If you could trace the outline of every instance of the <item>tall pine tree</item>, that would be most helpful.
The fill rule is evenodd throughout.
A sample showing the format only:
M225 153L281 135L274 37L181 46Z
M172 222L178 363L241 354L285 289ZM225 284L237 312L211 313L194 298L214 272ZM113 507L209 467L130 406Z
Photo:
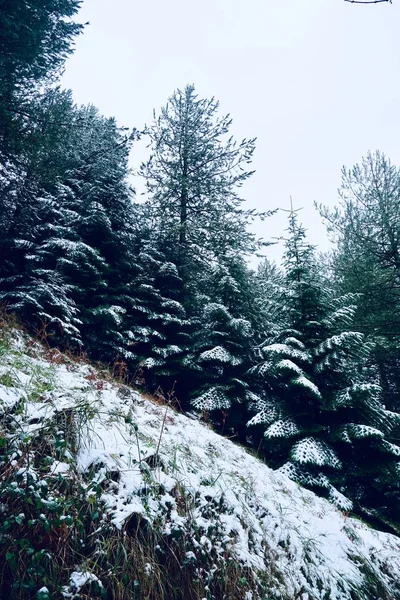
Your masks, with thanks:
M247 229L247 224L255 217L254 213L243 208L239 190L252 173L249 166L255 147L255 139L236 141L229 135L231 117L218 117L218 101L198 98L193 85L189 85L183 90L177 90L148 129L152 153L148 162L142 165L141 171L146 180L149 195L148 210L153 226L153 243L177 269L181 282L179 297L173 298L182 304L188 320L192 343L187 346L182 364L181 382L187 382L179 387L184 400L204 394L210 386L215 390L216 380L222 382L229 360L222 369L220 358L221 352L209 352L220 346L228 357L229 336L237 354L246 354L251 327L247 323L239 333L239 318L243 316L243 307L250 304L248 289L242 296L237 292L248 275L242 263L242 255L258 248L258 241ZM222 397L223 385L219 385L219 397ZM239 337L246 348L240 349ZM214 325L217 329L218 335L211 332ZM224 393L233 386L226 384ZM250 306L246 306L247 313L251 312ZM232 307L233 296L237 298Z

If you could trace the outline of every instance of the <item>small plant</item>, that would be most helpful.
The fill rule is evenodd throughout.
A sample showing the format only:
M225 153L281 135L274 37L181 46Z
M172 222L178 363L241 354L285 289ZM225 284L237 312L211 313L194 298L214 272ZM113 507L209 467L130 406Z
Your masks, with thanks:
M124 384L129 384L131 380L129 369L127 363L118 356L117 356L114 361L111 368L111 373L113 378Z
M54 329L54 323L50 322L46 317L45 319L41 319L39 325L34 328L34 339L44 346L50 349L50 343L51 339L54 335L54 331L51 330Z
M15 382L14 376L13 375L11 371L7 371L6 373L0 375L0 385L2 385L6 387L13 387Z
M85 555L92 553L95 548L94 532L107 524L103 517L104 509L101 500L102 488L93 482L89 484L83 482L68 457L73 446L74 434L71 434L71 414L65 411L59 411L53 420L45 422L36 433L24 433L15 418L7 431L0 432L0 502L2 513L0 524L0 597L12 600L24 600L31 597L52 598L60 593L62 583L66 583L75 564L80 563ZM59 461L66 461L67 471L58 472L56 468Z

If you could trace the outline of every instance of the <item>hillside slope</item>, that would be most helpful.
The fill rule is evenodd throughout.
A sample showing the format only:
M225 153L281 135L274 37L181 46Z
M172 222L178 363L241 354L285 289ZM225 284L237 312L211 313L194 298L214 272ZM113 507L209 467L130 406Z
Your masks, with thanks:
M273 471L242 448L214 433L204 424L175 412L171 407L153 401L90 366L44 348L16 330L4 330L0 344L0 505L4 523L0 523L0 598L74 598L157 599L325 600L400 599L400 538L373 530L359 521L343 515L336 508Z

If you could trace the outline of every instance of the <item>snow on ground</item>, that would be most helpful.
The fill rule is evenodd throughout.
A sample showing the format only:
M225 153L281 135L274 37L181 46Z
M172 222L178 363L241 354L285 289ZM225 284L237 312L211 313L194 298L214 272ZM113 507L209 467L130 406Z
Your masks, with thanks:
M99 481L106 481L104 499L116 528L123 528L134 513L151 522L161 521L165 532L170 533L189 526L198 533L193 545L222 552L228 546L241 562L258 572L270 567L272 561L276 575L270 596L310 599L348 600L352 598L372 598L362 594L366 569L377 576L394 598L400 598L400 538L376 531L357 520L344 515L326 501L301 488L283 475L275 472L231 441L216 434L204 424L148 399L124 385L101 379L90 366L73 363L51 364L39 356L21 354L21 339L15 339L15 348L20 354L0 356L0 406L13 406L21 396L27 399L20 421L26 431L33 431L58 411L71 408L78 417L77 460L79 469ZM58 473L65 473L69 468L67 463L57 462L51 467Z

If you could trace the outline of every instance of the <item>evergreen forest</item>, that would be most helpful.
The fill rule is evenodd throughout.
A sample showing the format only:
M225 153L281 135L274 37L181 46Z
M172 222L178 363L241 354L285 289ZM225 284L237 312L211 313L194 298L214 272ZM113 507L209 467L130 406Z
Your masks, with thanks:
M0 306L47 344L110 365L143 392L164 397L179 410L208 422L216 432L252 449L270 466L343 509L390 533L400 534L400 169L381 151L367 153L357 164L343 168L337 208L317 206L333 242L333 251L322 255L308 241L299 210L288 211L284 256L280 265L268 259L269 240L260 240L252 232L253 221L270 219L277 207L271 205L261 214L246 207L245 184L252 175L253 138L237 140L231 135L231 115L222 115L216 98L201 98L192 84L174 91L144 129L128 130L92 105L76 105L71 91L63 89L58 82L64 65L84 27L75 22L81 0L15 0L3 3L0 13ZM128 163L131 149L141 138L148 142L148 157L132 176ZM145 182L146 194L137 198L134 188L136 177Z

